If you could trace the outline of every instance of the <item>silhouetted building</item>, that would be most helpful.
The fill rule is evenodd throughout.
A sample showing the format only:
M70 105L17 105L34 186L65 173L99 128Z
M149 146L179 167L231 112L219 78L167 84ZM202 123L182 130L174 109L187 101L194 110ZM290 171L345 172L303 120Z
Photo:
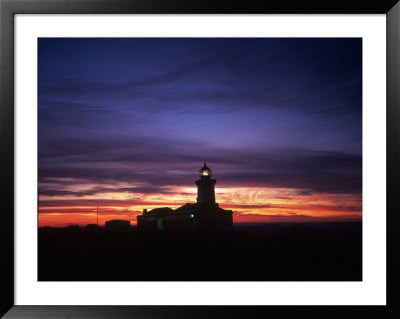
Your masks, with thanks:
M206 164L199 171L200 175L200 179L195 182L198 188L197 197L197 203L188 203L174 210L168 207L158 208L148 211L145 208L142 215L137 216L137 226L139 230L180 230L184 231L191 230L210 230L227 228L232 227L233 223L232 219L233 211L222 209L215 200L215 188L216 180L211 178L212 174L211 170Z
M130 229L130 221L122 220L111 220L105 222L105 229L114 230Z

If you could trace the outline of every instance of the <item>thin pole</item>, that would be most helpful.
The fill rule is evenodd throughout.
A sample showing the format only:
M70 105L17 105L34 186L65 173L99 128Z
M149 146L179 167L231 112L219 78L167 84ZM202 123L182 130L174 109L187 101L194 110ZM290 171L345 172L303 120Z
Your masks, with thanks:
M98 206L97 208L97 226L98 224Z

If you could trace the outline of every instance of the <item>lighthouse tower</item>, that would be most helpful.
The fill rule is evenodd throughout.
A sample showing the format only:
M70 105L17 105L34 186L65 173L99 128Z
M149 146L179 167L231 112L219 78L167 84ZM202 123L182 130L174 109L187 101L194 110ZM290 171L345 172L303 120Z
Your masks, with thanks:
M216 183L216 179L211 179L212 174L211 169L207 167L206 163L204 163L204 166L199 170L200 179L195 182L198 187L197 199L197 203L200 204L216 205L215 198L215 189L214 187Z
M188 203L175 209L167 207L156 208L149 211L145 209L142 215L137 216L137 226L139 230L160 231L167 230L174 231L222 230L233 227L233 211L221 208L216 202L215 197L215 188L216 180L211 178L212 174L211 170L204 162L204 166L199 171L200 178L195 181L198 189L197 194L197 203Z

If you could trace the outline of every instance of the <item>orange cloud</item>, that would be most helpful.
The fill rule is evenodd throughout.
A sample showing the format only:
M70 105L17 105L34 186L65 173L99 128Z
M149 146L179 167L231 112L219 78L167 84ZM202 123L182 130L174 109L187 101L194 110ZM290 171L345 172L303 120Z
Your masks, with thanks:
M301 189L277 188L233 188L216 188L216 194L217 200L222 208L234 210L234 223L253 222L280 222L303 221L340 221L361 220L362 214L362 202L360 194L314 194ZM129 220L132 225L136 225L136 216L146 209L150 209L167 206L172 208L176 208L189 202L194 202L196 197L196 189L192 187L172 187L168 195L159 193L149 194L116 193L112 192L81 196L40 196L39 205L39 227L46 226L65 226L69 224L75 224L84 225L97 222L97 207L99 207L99 224L103 226L105 221L113 219L120 219Z

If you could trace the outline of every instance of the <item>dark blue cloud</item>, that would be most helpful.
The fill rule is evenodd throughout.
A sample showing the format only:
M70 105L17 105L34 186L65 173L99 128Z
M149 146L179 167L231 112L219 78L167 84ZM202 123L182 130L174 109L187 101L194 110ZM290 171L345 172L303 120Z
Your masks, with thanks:
M39 70L39 181L43 192L60 195L64 190L48 187L45 181L49 178L70 178L84 182L99 183L99 187L88 192L103 192L108 190L101 183L122 182L143 184L143 193L149 193L155 189L161 192L169 192L166 186L192 184L194 171L205 159L214 165L216 174L229 185L236 185L304 188L314 192L361 193L362 99L362 40L349 38L333 39L262 39L64 39L41 38L38 43ZM78 183L70 180L64 183Z

